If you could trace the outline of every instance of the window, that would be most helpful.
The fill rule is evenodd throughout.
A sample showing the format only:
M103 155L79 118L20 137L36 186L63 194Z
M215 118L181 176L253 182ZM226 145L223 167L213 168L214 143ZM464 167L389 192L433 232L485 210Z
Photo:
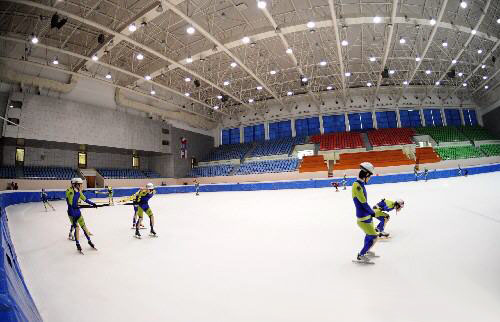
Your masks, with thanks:
M10 101L9 106L11 108L17 108L21 109L22 107L22 102L20 101Z
M20 147L16 148L16 153L15 157L16 165L21 166L25 165L24 164L25 150L24 148L18 148Z
M168 131L170 130L166 128L162 128L162 134L169 134L170 132Z
M8 118L8 121L11 121L6 124L14 126L16 125L19 125L20 121L18 118ZM13 123L15 124L12 124Z
M139 168L140 166L140 160L139 156L132 156L132 167L135 168Z
M87 164L87 153L85 152L79 152L78 155L78 167L81 168L86 168Z
M167 140L162 140L162 145L168 146L169 145L169 141Z

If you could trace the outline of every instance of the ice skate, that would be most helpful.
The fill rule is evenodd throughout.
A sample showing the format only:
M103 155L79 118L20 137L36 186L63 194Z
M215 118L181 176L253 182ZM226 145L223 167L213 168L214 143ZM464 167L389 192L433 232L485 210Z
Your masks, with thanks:
M69 233L68 238L70 241L74 241L75 239L74 235L71 233Z
M139 231L139 230L136 229L136 231L134 237L138 239L141 239L141 235Z
M158 237L156 233L152 228L149 235L152 237Z
M367 264L374 264L366 255L362 255L358 254L355 260L353 260L354 263Z
M77 245L76 243L77 250L80 254L84 254L81 247L79 243Z
M91 247L95 250L97 250L97 249L93 243L91 243L93 242L89 240L88 243L90 246Z

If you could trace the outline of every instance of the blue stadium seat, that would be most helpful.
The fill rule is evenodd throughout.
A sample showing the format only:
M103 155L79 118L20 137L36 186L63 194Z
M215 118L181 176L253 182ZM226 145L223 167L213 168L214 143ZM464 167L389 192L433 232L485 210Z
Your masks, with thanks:
M106 179L143 179L148 177L143 173L143 172L138 169L124 169L104 168L98 168L100 169L96 169L100 175L104 177Z
M193 168L187 176L190 177L209 177L222 176L226 176L233 170L233 166L231 165L218 165L214 166L205 166L197 167Z
M202 161L205 162L225 160L239 159L243 158L248 151L252 148L252 143L244 143L242 144L232 144L222 145L216 148L209 153Z
M242 164L236 173L236 175L258 174L261 173L273 173L288 172L295 171L299 164L299 159L295 158L289 158L291 159L271 160L259 161L246 163Z
M276 155L290 155L293 151L295 145L300 144L304 144L307 138L304 137L286 137L288 138L283 138L271 140L259 143L255 149L252 152L250 157L256 157Z

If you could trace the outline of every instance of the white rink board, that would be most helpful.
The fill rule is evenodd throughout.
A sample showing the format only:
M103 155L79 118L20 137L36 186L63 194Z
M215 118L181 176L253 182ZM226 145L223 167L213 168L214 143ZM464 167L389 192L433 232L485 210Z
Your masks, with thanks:
M363 234L356 224L350 189L336 193L333 188L296 190L202 193L196 198L193 193L155 196L150 202L158 223L155 228L160 238L132 238L132 206L118 206L84 210L84 215L99 251L94 253L82 240L85 256L77 255L74 243L66 240L69 227L64 201L54 202L57 212L46 214L41 203L12 206L7 209L11 234L27 285L45 321L55 322L90 321L238 322L371 321L389 322L500 321L500 301L500 208L498 186L500 172L474 176L415 182L366 186L371 206L382 198L404 198L406 206L401 213L392 216L387 228L393 235L392 241L377 243L373 250L380 255L375 265L364 266L350 262L362 246Z

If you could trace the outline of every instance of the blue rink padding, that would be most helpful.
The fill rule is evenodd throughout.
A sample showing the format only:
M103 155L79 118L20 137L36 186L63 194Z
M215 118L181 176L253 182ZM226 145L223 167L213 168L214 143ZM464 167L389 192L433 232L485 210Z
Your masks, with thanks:
M5 208L11 205L32 202L40 202L40 191L5 191L0 193L0 318L0 322L10 322L27 321L32 322L43 321L24 281L7 225L7 218ZM265 182L233 184L222 184L200 185L200 191L205 192L234 191L247 191L270 190L320 188L331 187L331 182L335 181L340 182L343 178L330 178L326 179L318 179L291 181ZM415 175L411 173L374 176L369 184L382 184L415 181ZM184 185L180 186L160 186L155 189L160 194L189 193L195 192L195 187L191 185ZM454 177L458 176L458 168L429 171L427 180ZM464 168L462 170L467 169L470 175L500 171L500 164L488 165ZM137 192L138 188L113 189L114 197L120 197L129 196ZM49 200L65 198L65 190L47 190ZM103 189L89 189L84 192L87 198L108 198L103 194L96 194L95 191L103 191ZM351 186L355 178L347 178L347 184ZM418 180L424 180L422 175Z

